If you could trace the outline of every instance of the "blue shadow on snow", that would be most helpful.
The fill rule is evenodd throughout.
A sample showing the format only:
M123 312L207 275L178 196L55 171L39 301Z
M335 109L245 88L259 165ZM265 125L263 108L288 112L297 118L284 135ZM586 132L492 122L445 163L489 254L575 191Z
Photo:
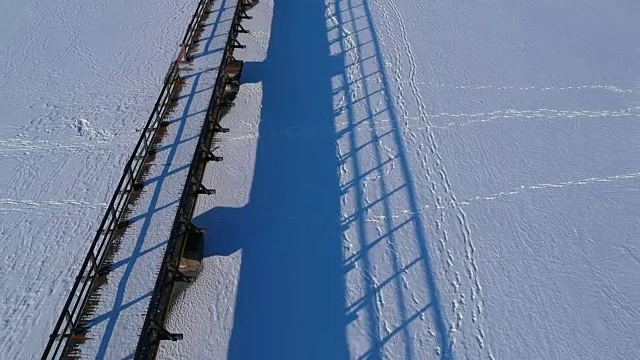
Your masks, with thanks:
M333 2L335 27L357 29L339 36L342 47L339 56L330 56L329 23L324 0L276 0L267 59L262 63L247 63L243 76L243 82L263 82L262 109L254 177L248 204L242 208L214 208L193 220L197 225L209 228L205 241L205 256L226 256L242 248L242 259L231 342L228 357L232 359L375 359L386 357L385 346L390 343L401 344L407 359L422 358L415 350L416 342L410 327L421 326L416 320L428 313L434 326L435 341L440 350L436 357L452 360L450 341L442 310L427 239L398 117L395 110L371 13L366 0L340 0ZM376 299L384 286L401 287L401 275L415 265L422 269L430 299L417 305L400 290L393 305L401 320L387 333L382 332L381 309L377 308ZM368 284L363 297L350 304L346 304L345 277L357 264L362 274L375 273L380 264L374 263L368 252L376 246L390 246L388 265L395 274L375 285ZM367 319L365 330L371 347L361 353L349 354L345 329L356 318ZM403 264L393 249L403 241L412 241L418 250L415 259ZM359 252L343 258L343 238L349 228L357 229ZM364 197L363 181L375 175L379 176L380 197L371 202ZM393 197L402 196L408 200L407 217L398 222L393 220ZM375 207L382 209L381 234L373 236L367 213ZM340 199L347 192L354 194L355 212L342 219ZM352 163L353 180L340 187L339 166L348 159ZM347 55L356 51L360 56L359 62L368 64L355 74ZM335 121L343 110L349 123L344 130L336 132ZM393 147L393 159L386 159L381 148L382 138ZM338 158L336 141L352 143L347 153ZM334 108L333 97L340 92L346 94L343 109ZM355 134L374 130L369 142L359 144ZM374 166L365 170L365 162L360 153L373 154ZM392 179L384 171L391 161L397 166ZM382 115L388 120L386 130L374 120ZM332 79L340 79L343 88L333 88ZM375 76L381 81L377 87L370 86ZM402 236L403 232L412 234L410 240ZM361 96L355 100L351 95L359 92Z
M206 237L205 256L226 255L242 248L242 259L231 342L228 355L229 359L348 359L345 331L345 311L340 218L340 191L333 116L331 78L343 69L329 56L323 1L277 0L275 4L268 54L264 63L248 64L245 70L262 82L264 94L254 176L249 202L244 208L215 208L193 220L196 224L210 229ZM273 136L293 127L303 135L288 137Z

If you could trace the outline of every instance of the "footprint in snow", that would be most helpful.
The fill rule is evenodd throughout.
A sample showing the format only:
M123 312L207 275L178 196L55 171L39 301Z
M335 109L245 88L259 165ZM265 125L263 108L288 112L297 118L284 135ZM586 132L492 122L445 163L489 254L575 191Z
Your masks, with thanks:
M90 122L86 119L82 118L76 118L73 123L73 127L79 135L87 138L92 140L94 139L111 140L114 136L113 134L106 130L97 131L92 127Z
M92 138L96 135L96 131L92 128L90 123L87 119L81 118L79 118L74 120L73 126L76 130L79 135L82 136L87 137L91 139Z

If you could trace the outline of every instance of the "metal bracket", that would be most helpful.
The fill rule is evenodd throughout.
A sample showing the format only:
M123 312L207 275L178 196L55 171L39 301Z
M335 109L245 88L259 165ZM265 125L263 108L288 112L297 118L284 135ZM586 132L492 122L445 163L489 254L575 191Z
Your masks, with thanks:
M218 162L223 160L223 157L219 156L217 156L212 152L218 149L217 148L217 147L212 150L204 149L203 150L204 160L207 161L214 161Z
M229 129L227 128L223 128L219 123L215 123L217 124L214 124L213 130L218 132L225 133L229 132Z
M238 49L242 49L246 48L246 45L239 44L241 43L236 39L234 39L234 45L233 43L232 47Z
M236 32L239 33L249 33L249 31L244 28L240 23L237 23L236 28Z
M194 225L192 222L185 218L183 218L182 221L187 231L197 232L203 234L207 231L205 228L200 228Z
M182 340L183 338L183 334L177 333L172 333L168 331L154 320L152 320L151 326L152 330L156 333L154 337L158 340L168 340L175 341Z
M216 193L215 189L209 189L204 186L201 182L196 182L198 181L194 180L194 183L196 186L195 194L202 194L211 195Z
M242 4L241 5L245 11L252 8L253 7L259 3L259 0L242 0Z

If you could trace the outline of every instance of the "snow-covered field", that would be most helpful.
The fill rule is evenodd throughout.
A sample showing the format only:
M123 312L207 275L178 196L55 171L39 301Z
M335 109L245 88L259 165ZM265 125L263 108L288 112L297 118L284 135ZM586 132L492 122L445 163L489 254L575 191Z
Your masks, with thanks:
M494 359L632 359L640 357L640 311L633 306L640 295L640 124L640 64L638 43L640 3L634 0L475 1L325 0L262 0L250 13L255 17L242 24L254 33L240 36L248 48L235 54L247 62L236 107L222 121L232 131L219 137L224 162L208 167L206 183L217 190L216 196L200 198L195 223L208 228L203 274L177 300L166 327L185 336L183 341L161 343L160 359L365 359L485 358ZM6 358L34 358L40 353L123 166L160 89L161 81L197 2L134 0L85 5L73 0L53 2L9 0L0 15L1 32L0 147L0 299L2 319L0 351ZM105 344L114 356L126 356L133 340L117 336ZM215 7L230 8L236 1L218 0ZM119 309L133 311L124 298L118 298Z
M0 357L10 359L39 358L51 332L125 164L153 107L170 63L176 57L179 42L197 5L197 1L110 1L92 5L82 1L9 1L3 2L0 14L0 61L3 65L0 75L3 85L0 89L0 247L0 317ZM82 350L124 352L131 353L139 325L126 316L144 317L148 299L131 308L130 297L149 292L155 281L154 272L160 264L149 260L162 258L161 248L151 246L154 242L162 244L168 234L162 234L172 223L171 205L179 195L186 173L182 167L191 159L196 141L188 141L198 134L203 115L188 117L177 112L165 138L167 146L181 139L180 146L168 146L156 158L158 165L150 170L159 177L149 179L149 184L134 213L139 218L126 235L117 258L117 267L103 291L106 300L99 306L91 341ZM190 107L191 113L206 107L207 91L194 96L195 92L182 101L197 97L206 98ZM214 81L201 79L197 90L204 90ZM132 334L122 337L123 319ZM219 57L206 59L212 68L219 63ZM173 158L173 165L158 163ZM157 210L144 216L149 206ZM100 326L108 331L98 337ZM220 45L214 41L211 53ZM227 32L219 27L219 36ZM191 82L184 90L191 92ZM163 221L157 217L166 212ZM201 78L216 76L203 74Z
M640 87L637 35L640 28L634 18L640 7L635 1L455 1L331 0L306 2L280 0L260 2L246 26L257 32L247 40L250 49L237 55L248 62L237 107L223 120L232 130L219 138L225 161L210 168L208 176L218 190L216 197L200 200L196 223L209 228L204 273L179 298L171 314L168 328L185 333L185 341L164 343L159 358L362 359L490 358L500 359L637 358L640 354L640 312L632 305L640 297L639 276Z

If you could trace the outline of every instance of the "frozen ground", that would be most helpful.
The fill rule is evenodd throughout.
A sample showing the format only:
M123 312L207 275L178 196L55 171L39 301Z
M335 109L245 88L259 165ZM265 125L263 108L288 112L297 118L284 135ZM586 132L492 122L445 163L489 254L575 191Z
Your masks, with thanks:
M61 309L126 162L153 107L170 63L177 56L178 44L197 5L197 1L110 1L92 5L73 0L55 1L8 1L3 2L0 14L0 75L3 85L0 89L0 234L0 318L0 354L7 359L39 358ZM159 178L149 180L148 194L157 196L140 202L136 210L141 217L131 231L149 228L150 224L143 213L148 207L170 205L180 191L179 171L174 177L164 176L169 167L160 165L152 170ZM142 239L146 241L123 244L122 250L137 253L149 249L149 243L163 237L156 221L144 238L129 232L127 240ZM165 140L171 145L176 137L189 138L198 128L197 121L190 118L183 132L182 112L176 118ZM158 156L157 161L171 157L184 163L193 152L185 149L168 148ZM120 330L117 310L102 315L103 323L117 334ZM121 251L119 259L123 274L132 275L134 266ZM131 293L123 291L112 299L114 307L128 304ZM127 284L113 279L111 284L120 289ZM200 79L200 87L211 81ZM184 91L192 91L193 80ZM149 271L147 280L153 281L153 273ZM121 352L132 341L122 343ZM158 191L161 182L165 193Z
M179 298L169 319L169 329L185 333L184 341L162 343L160 358L304 359L379 358L412 359L439 358L552 359L587 358L629 359L640 357L640 313L633 304L639 298L640 136L640 86L636 15L640 10L637 1L448 1L408 2L385 0L264 1L251 12L256 17L245 24L257 33L244 37L251 50L237 55L248 61L237 106L224 120L231 132L220 137L223 161L207 170L219 194L200 201L196 223L208 227L204 273Z

